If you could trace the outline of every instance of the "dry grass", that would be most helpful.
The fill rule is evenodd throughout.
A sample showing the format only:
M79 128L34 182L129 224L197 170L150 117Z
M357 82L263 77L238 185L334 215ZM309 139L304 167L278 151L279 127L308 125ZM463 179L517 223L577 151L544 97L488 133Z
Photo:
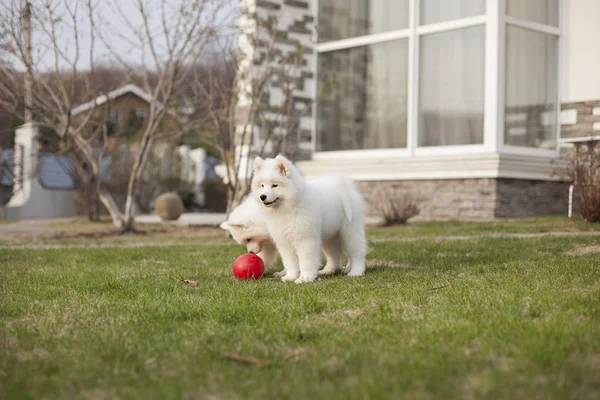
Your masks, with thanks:
M40 231L16 232L0 236L0 245L8 246L15 245L26 245L31 246L53 244L105 245L144 243L167 245L206 243L229 243L221 229L216 227L208 227L184 226L166 223L158 224L138 224L139 233L134 233L121 234L112 224L109 220L104 219L97 222L91 222L83 218L55 219L46 223Z
M567 252L568 255L573 256L578 256L596 253L600 253L600 245L590 245L592 246L588 246L578 247Z

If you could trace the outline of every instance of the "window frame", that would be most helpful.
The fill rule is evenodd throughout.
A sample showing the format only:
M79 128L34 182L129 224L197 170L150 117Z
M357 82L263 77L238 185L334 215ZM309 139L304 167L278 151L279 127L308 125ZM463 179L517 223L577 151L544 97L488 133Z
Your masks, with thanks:
M322 53L402 39L408 39L409 66L408 71L407 142L407 148L357 150L317 151L317 125L316 110L318 106L318 98L315 99L315 113L312 119L312 138L311 147L313 160L335 160L353 158L405 157L489 153L498 153L554 157L559 154L560 123L560 83L562 78L560 61L562 41L563 0L559 0L559 20L558 26L547 25L506 15L506 0L486 0L486 14L424 25L420 25L420 0L409 0L409 28L319 43L315 37L313 93L318 97L318 56ZM420 39L424 35L468 28L482 25L485 29L484 72L484 121L483 144L443 146L418 146ZM542 33L556 36L558 40L558 75L556 101L557 107L555 115L556 137L554 149L544 149L506 145L504 141L504 117L506 28L508 24ZM313 3L316 22L318 20L319 0L315 0Z

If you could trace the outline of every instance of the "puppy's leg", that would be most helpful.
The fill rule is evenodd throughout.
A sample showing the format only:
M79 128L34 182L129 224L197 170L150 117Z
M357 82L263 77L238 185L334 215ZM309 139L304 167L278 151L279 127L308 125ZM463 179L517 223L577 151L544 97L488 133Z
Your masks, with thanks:
M271 241L265 241L262 245L262 250L258 255L263 261L266 271L270 271L273 265L277 260L278 256L278 252L275 244ZM283 271L274 273L274 276L281 277L285 275L285 268Z
M361 223L346 224L343 228L341 232L342 245L347 254L349 259L348 270L348 276L352 277L356 277L364 275L366 267L365 264L365 259L367 251L367 245L365 235L364 226L361 221L355 221Z
M309 237L303 242L298 244L297 249L300 270L300 274L299 278L295 280L295 283L307 283L316 280L321 258L321 241L317 238Z
M341 257L342 251L341 244L341 240L339 236L335 236L328 240L323 242L323 251L326 257L327 262L324 268L317 273L320 275L330 275L336 272L341 269Z
M280 244L278 247L279 251L284 267L285 274L282 278L283 281L291 281L295 280L299 277L300 273L298 258L292 246L288 244Z

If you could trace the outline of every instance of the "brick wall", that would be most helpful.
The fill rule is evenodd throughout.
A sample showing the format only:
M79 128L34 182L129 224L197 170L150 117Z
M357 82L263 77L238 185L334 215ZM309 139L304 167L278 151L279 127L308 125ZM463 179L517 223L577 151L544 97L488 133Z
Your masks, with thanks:
M414 220L490 220L496 218L509 218L528 217L560 213L567 214L567 204L568 184L561 182L550 182L514 179L495 179L486 178L480 179L420 180L394 181L367 181L359 182L359 188L365 199L368 215L375 218L377 214L374 208L374 204L389 196L410 197L419 207L420 213Z
M569 138L585 136L596 136L600 135L600 98L599 100L567 103L561 105L563 115L561 129L561 138Z
M246 42L248 44L247 55L252 61L245 79L259 80L267 74L273 74L268 89L260 99L261 105L254 136L254 151L258 150L266 137L272 138L271 142L276 143L279 137L285 136L284 145L281 151L291 158L297 160L309 159L311 154L312 128L312 105L314 101L314 64L315 60L314 49L315 23L312 7L312 1L290 0L245 0L250 3L254 2L256 9L248 18L256 23L256 28L248 31ZM290 87L294 88L291 95L285 93ZM291 99L290 104L285 104L285 99ZM244 112L243 104L240 108L240 114Z
M496 179L496 205L494 216L500 218L514 218L540 216L554 214L561 214L566 215L568 208L568 190L569 184L564 182L550 181L538 181L515 179Z
M454 179L450 180L418 180L396 181L369 181L359 182L359 188L364 196L367 208L367 215L376 216L373 204L388 196L408 196L419 206L420 214L414 219L433 220L462 219L467 220L488 220L493 218L496 205L496 184L494 179Z

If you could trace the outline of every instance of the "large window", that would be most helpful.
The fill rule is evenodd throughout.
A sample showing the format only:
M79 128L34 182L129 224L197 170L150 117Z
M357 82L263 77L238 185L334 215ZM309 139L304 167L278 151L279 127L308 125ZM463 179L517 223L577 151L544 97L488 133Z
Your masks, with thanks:
M316 151L328 151L369 149L401 149L407 147L410 139L409 120L414 118L413 130L418 129L418 135L413 140L418 147L482 144L484 112L485 0L319 0L318 89ZM409 75L410 65L416 60L420 60L413 73ZM413 10L420 15L411 14L408 10ZM417 107L408 107L411 102Z
M318 0L317 90L315 150L319 152L370 149L410 149L428 153L442 147L454 151L463 151L466 146L475 151L511 149L516 146L541 149L556 149L558 92L559 0Z
M506 4L508 16L506 31L505 96L505 106L504 143L508 145L550 149L556 148L558 114L558 35L552 33L552 27L545 29L528 23L528 20L539 23L558 25L558 0L531 0L526 2L509 0ZM524 19L514 19L509 16L518 16Z

